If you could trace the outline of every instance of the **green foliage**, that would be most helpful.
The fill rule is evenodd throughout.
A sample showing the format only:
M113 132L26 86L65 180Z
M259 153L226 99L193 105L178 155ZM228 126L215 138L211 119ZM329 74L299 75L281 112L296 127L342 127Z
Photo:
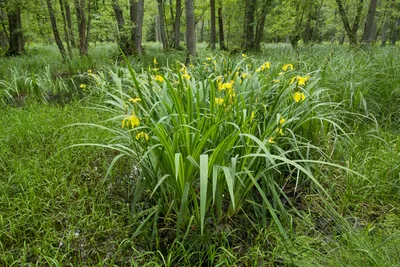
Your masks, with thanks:
M399 180L400 142L398 126L398 52L396 47L359 50L323 45L293 49L287 45L264 45L263 54L233 55L210 53L201 45L196 66L175 65L173 58L185 59L184 52L163 53L159 44L146 44L146 53L140 58L129 58L134 70L129 70L125 62L109 60L116 57L116 47L112 45L93 47L89 57L63 64L53 57L58 52L50 46L38 46L35 54L1 61L3 77L1 91L7 99L13 93L13 101L2 101L0 112L0 250L0 265L50 265L171 266L226 265L273 266L278 265L315 266L397 266L400 237ZM75 102L73 97L63 105L49 105L49 92L86 97L84 101ZM17 94L27 95L25 103L14 107L19 98ZM101 147L79 146L90 142ZM288 66L284 72L282 66L293 63L293 70ZM40 102L44 95L47 102Z

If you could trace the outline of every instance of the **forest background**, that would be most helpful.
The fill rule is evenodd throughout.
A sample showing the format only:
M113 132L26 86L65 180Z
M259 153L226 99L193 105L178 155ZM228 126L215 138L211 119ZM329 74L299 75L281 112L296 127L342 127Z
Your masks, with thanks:
M400 52L397 42L400 28L400 0L209 0L0 0L0 266L400 266Z

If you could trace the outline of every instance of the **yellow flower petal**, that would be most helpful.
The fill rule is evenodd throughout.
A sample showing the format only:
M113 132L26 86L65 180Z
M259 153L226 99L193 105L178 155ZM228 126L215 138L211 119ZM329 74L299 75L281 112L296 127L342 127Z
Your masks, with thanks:
M283 66L282 69L283 70L285 71L292 70L294 69L292 64L287 64Z
M301 99L301 94L299 92L295 92L295 93L293 97L295 102L298 103Z

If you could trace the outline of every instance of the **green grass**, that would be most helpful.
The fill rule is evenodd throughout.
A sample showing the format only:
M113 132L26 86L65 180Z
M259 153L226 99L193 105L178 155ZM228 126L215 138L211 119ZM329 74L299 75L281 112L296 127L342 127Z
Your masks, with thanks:
M3 59L0 64L0 90L2 98L0 112L0 244L0 266L200 266L398 266L400 262L400 102L399 50L395 47L377 48L362 50L326 45L300 47L297 52L284 45L265 45L262 54L248 54L246 60L239 54L211 53L201 46L199 50L199 68L188 67L189 81L184 78L174 59L184 60L184 52L163 53L158 44L147 44L143 58L129 58L138 84L136 84L114 45L93 47L89 57L62 64L54 46L31 47L23 58ZM274 133L277 117L283 113L286 120L285 136L277 138L277 150L269 150L272 156L285 156L287 162L312 159L316 161L302 165L311 176L304 175L289 164L277 165L267 172L262 163L250 158L242 165L240 155L265 153L260 143L249 141L266 140ZM224 82L234 79L238 65L253 77L234 85L239 97L228 113L203 99L213 99L202 94L218 87L217 76L226 74ZM282 99L286 95L291 99L290 75L307 75L313 77L306 85L307 100L295 109ZM206 160L216 162L219 145L233 154L221 153L219 183L215 196L212 179L208 182L206 173L198 170L197 163L212 176L213 165ZM121 129L121 121L131 113L126 114L124 102L141 118L141 128ZM244 195L239 182L229 185L227 175L232 172L236 153L237 176L253 187ZM279 77L281 65L293 63L295 71L281 80L282 95L272 80ZM151 134L150 148L142 143L140 148L135 147L138 130ZM238 133L230 147L226 143L235 127L258 138L245 138ZM108 148L121 144L134 151L117 161L112 160L126 148L116 147L120 152ZM253 71L267 60L273 64L268 75ZM220 131L209 130L219 142L210 143L204 133L213 127L211 123L219 126ZM261 180L244 180L251 165L264 175L251 174ZM151 167L152 162L144 159L153 153L161 161L157 170ZM174 183L176 170L179 182L191 184L185 201L185 187ZM141 104L128 104L127 98L138 96L141 89ZM258 128L251 128L249 122L253 109ZM71 146L82 143L98 143L105 147ZM174 180L156 180L169 172ZM335 122L336 127L321 122L322 117ZM158 74L171 83L153 81ZM170 159L165 156L163 149L173 149ZM309 177L314 177L326 192L322 191ZM101 124L105 128L89 127L82 124ZM139 177L146 177L142 188L138 183ZM204 139L207 150L198 145ZM226 104L231 100L227 94L224 98ZM337 166L321 164L323 160ZM79 84L87 84L84 91ZM215 120L201 120L205 116ZM274 180L274 186L265 182ZM218 68L213 69L214 59ZM143 169L143 161L149 169ZM189 154L193 160L186 161Z

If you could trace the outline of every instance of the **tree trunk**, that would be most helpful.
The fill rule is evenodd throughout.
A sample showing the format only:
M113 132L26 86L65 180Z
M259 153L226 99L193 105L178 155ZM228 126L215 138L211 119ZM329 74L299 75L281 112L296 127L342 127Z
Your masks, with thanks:
M68 31L70 38L71 45L72 47L76 47L75 39L74 34L72 23L71 12L70 8L70 4L66 2L64 2L65 6L66 18L68 26Z
M69 57L72 58L72 52L70 40L69 33L67 26L67 21L64 9L64 4L63 0L59 0L59 1L61 12L62 17L63 21L63 26L65 38L66 43Z
M261 49L261 43L263 36L265 24L268 8L270 1L265 0L262 7L260 17L258 21L256 29L255 44L255 49L256 51L260 51Z
M219 38L220 49L223 50L227 50L227 47L225 46L224 29L223 23L222 8L222 4L220 4L220 7L218 9L218 14Z
M243 37L244 35L244 41L243 48L247 50L252 50L255 48L254 35L255 15L256 4L256 0L249 0L245 1L245 11L244 28L244 32Z
M91 27L91 0L88 0L87 11L87 24L86 31L85 48L86 52L88 52L89 43L89 39Z
M77 17L78 24L79 44L79 48L80 54L81 56L85 56L87 55L86 44L86 25L85 4L85 0L75 0L76 13Z
M293 30L289 37L289 40L292 46L292 47L296 48L300 39L300 33L301 27L303 23L303 19L305 11L305 7L304 9L301 5L301 2L297 2L296 8L296 12L295 25Z
M348 36L350 45L357 45L357 32L358 30L361 17L363 2L363 0L359 0L358 6L357 7L356 16L352 27L350 27L350 26L346 12L344 8L342 0L336 0L336 2L338 6L339 13L341 17L343 24L345 30Z
M113 8L115 16L117 23L118 28L118 32L120 32L124 27L125 22L123 16L123 12L119 5L118 0L113 0ZM119 33L118 36L120 35Z
M194 7L194 5L193 0L185 0L186 22L186 36L187 54L186 63L187 65L194 61L194 57L196 56L196 45L195 28Z
M181 9L181 0L176 0L176 13L174 25L174 48L179 50L181 49L180 44L180 27Z
M128 50L129 54L133 54L136 53L136 33L138 13L138 2L134 0L130 0L130 21L132 25L131 34L131 36L130 41L131 39L130 45Z
M374 37L374 31L375 27L374 26L375 15L377 6L377 0L371 0L370 3L367 18L365 24L364 31L362 39L362 42L366 45L370 45Z
M6 15L5 11L1 9L0 12L0 18L2 26L4 32L6 37L7 37L8 41L9 41L10 38L4 22L6 19Z
M137 54L140 56L142 55L142 30L143 26L144 8L144 0L139 0L137 6L137 13L136 30L135 45Z
M312 41L316 43L318 42L317 37L318 36L320 31L319 30L321 23L321 17L322 9L324 2L324 0L321 0L320 3L320 5L315 8L317 9L316 12L317 16L315 22L315 26L312 32ZM335 12L335 18L336 16L336 10ZM321 41L322 43L322 40Z
M205 24L204 20L201 20L200 31L200 42L201 44L204 40L204 24Z
M394 27L392 29L391 41L391 45L395 45L398 38L398 34L399 30L398 28L400 23L400 19L396 19L393 24L394 24Z
M159 28L161 40L163 46L163 50L165 51L168 50L168 42L166 34L165 25L165 20L164 9L163 0L157 0L158 11L159 15Z
M67 53L64 47L59 34L57 26L56 21L54 14L54 11L52 5L51 0L46 0L47 5L49 13L51 25L52 25L52 30L54 35L55 41L62 56L63 60L66 60L67 58Z
M304 44L308 44L311 40L312 31L311 27L312 15L313 17L312 11L313 7L311 3L310 3L308 8L309 8L307 16L307 20L305 26L305 28L303 36L303 40Z
M216 22L215 5L215 0L210 0L210 17L211 21L210 36L210 47L213 51L215 49L216 45Z
M22 29L21 16L21 12L20 7L18 7L14 10L10 11L7 13L9 24L9 32L10 36L9 41L9 48L7 52L6 53L7 56L15 56L23 54L24 50L24 42Z

